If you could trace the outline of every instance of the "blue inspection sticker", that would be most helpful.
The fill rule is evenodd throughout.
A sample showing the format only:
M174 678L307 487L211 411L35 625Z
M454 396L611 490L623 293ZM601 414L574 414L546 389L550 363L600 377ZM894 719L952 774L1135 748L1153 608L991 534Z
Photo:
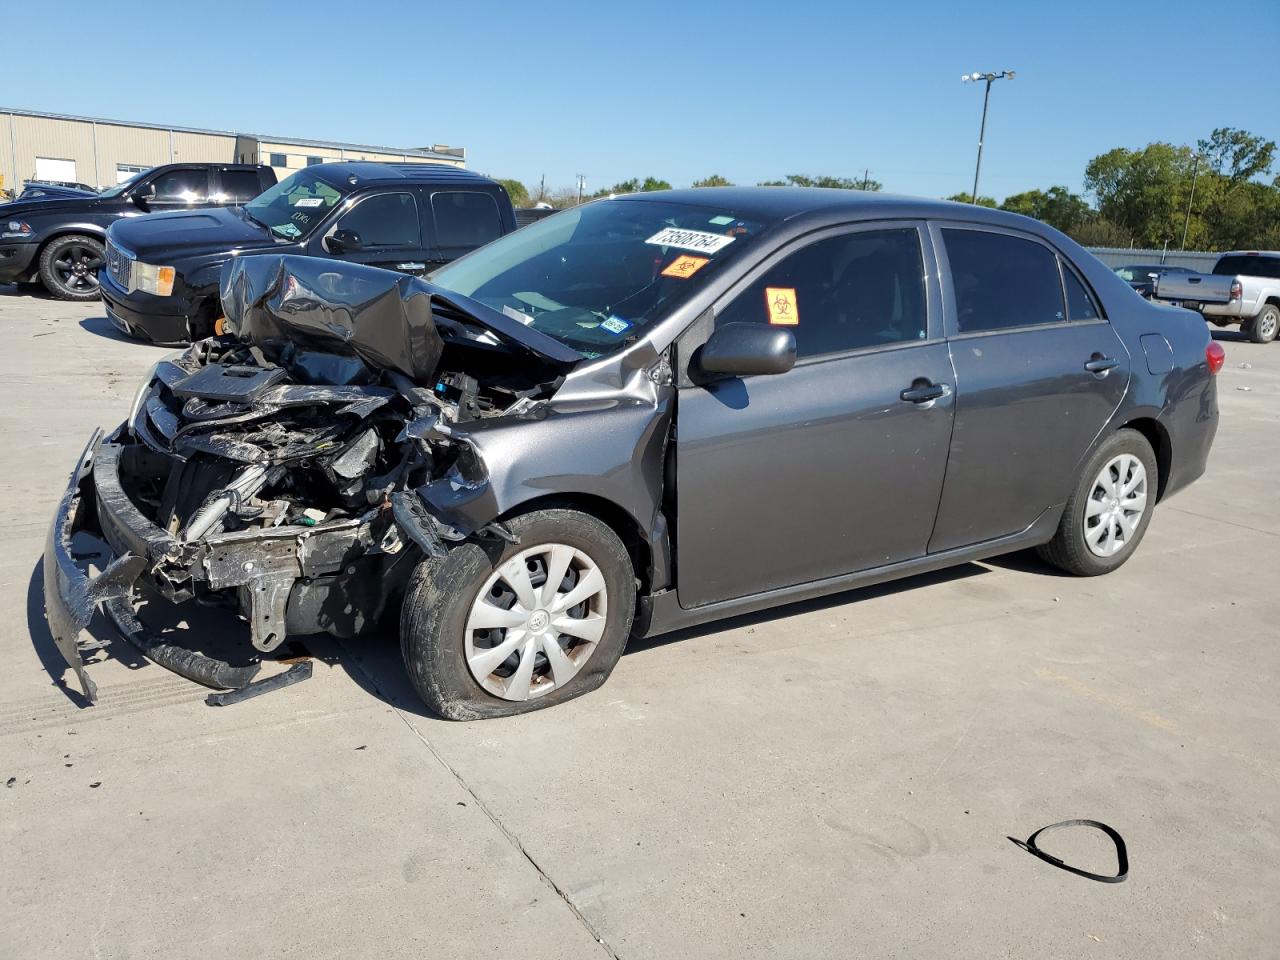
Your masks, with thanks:
M600 323L600 327L615 335L619 335L625 332L632 325L628 322L615 316L611 316L606 320Z

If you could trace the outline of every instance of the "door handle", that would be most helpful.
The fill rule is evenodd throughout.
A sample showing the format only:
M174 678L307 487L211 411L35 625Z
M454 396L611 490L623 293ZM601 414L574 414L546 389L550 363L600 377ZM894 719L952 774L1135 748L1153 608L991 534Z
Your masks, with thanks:
M1094 354L1092 358L1084 366L1085 370L1095 374L1100 374L1104 375L1114 368L1119 366L1119 361L1113 358L1104 357L1099 354Z
M918 379L908 388L901 391L900 399L905 402L924 404L950 396L951 388L946 384L935 384L925 379Z

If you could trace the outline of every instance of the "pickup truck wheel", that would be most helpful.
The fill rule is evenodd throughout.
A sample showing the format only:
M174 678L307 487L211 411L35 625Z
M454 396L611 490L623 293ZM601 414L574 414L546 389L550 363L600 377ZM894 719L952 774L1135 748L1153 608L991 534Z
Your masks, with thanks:
M39 275L44 286L54 298L72 301L89 301L99 299L100 293L97 272L104 262L104 246L92 236L70 235L54 239L42 251L39 258Z
M424 558L409 583L401 616L401 646L410 680L427 706L446 719L462 720L509 716L557 704L596 689L606 680L621 655L631 629L636 593L632 564L626 548L613 530L596 518L572 509L548 509L519 516L508 524L518 541L465 542L450 549L444 558Z
M1265 304L1261 312L1241 327L1248 336L1253 343L1268 343L1276 339L1277 335L1280 331L1280 308L1273 304Z
M1088 461L1068 502L1053 540L1037 549L1041 558L1067 572L1080 576L1093 576L1108 573L1122 565L1132 554L1141 540L1149 523L1158 487L1158 466L1150 444L1142 434L1132 429L1121 429L1105 441Z

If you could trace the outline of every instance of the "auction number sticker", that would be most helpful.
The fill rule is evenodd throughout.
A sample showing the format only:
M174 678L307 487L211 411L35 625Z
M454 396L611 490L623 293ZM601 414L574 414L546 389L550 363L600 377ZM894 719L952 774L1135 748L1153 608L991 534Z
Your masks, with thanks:
M294 202L294 206L301 208L317 207L321 206L324 202L323 198L319 197L304 197L298 199Z
M799 325L798 305L796 298L796 292L794 288L775 288L769 287L764 290L770 325Z
M702 231L672 227L667 227L646 240L646 243L666 247L670 247L702 253L713 254L720 250L734 241L734 237Z

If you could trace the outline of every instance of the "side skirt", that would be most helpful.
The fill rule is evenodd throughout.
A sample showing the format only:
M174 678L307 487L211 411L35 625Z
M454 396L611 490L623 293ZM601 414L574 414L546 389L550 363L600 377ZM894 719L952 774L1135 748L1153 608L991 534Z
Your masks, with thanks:
M1046 509L1026 530L1012 535L910 560L689 609L679 606L677 589L639 598L632 634L632 638L645 638L717 620L929 572L1020 550L1049 541L1057 530L1065 503Z

